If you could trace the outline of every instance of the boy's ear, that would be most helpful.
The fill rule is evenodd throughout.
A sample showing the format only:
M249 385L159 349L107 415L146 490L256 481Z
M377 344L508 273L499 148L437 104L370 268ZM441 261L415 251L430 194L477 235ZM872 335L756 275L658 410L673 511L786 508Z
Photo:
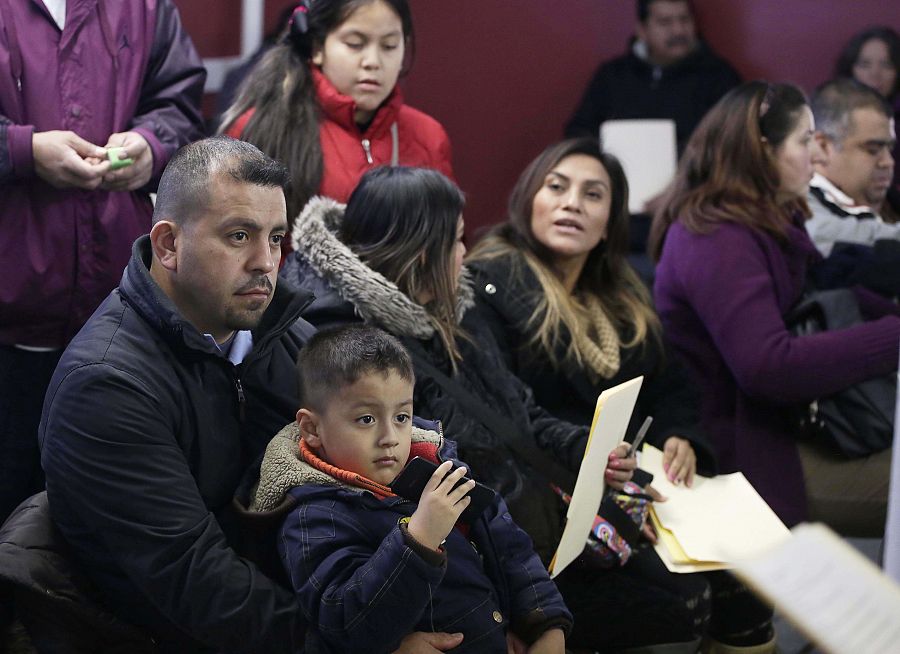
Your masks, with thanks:
M318 449L321 445L321 439L318 432L318 418L314 412L304 408L300 408L295 416L300 429L302 438L307 442L310 447Z

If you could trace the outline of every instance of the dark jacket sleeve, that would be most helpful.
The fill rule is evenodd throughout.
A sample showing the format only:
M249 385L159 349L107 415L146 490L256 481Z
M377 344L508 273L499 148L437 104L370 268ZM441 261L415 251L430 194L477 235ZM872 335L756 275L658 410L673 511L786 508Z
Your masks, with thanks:
M498 553L503 575L509 588L511 601L511 629L528 644L532 643L546 631L558 627L568 634L572 625L572 616L567 608L559 591L533 548L532 542L526 533L515 524L503 499L498 495L486 520L494 549Z
M103 568L120 570L140 593L139 603L152 606L167 619L208 646L233 652L298 652L302 648L305 624L291 594L263 575L256 567L234 554L216 520L205 505L174 433L181 427L165 403L133 376L103 363L75 368L46 399L41 462L46 472L52 517L68 540L87 532L102 545L102 552L81 552L82 557L105 557Z
M511 382L517 386L530 420L535 439L539 447L548 451L565 467L577 474L582 461L587 443L589 428L581 425L577 425L558 419L536 403L530 388L509 372Z
M9 141L9 129L12 123L6 116L0 115L0 184L4 183L12 179L13 175L13 167Z
M18 125L4 115L0 115L0 184L13 182L17 178L27 177L34 174L33 165L32 138L35 130L33 125Z
M609 81L609 73L607 65L601 65L595 73L585 91L578 107L566 125L564 131L565 138L570 138L582 136L599 137L599 125L609 117L606 99L610 96Z
M439 566L426 560L411 548L399 526L391 530L376 549L369 545L370 537L355 515L340 501L329 500L303 502L288 515L282 528L279 546L282 559L303 612L316 627L318 636L340 652L392 652L406 634L414 631L446 570L445 558Z
M156 32L142 86L139 103L129 128L139 133L148 141L153 153L153 173L150 186L155 187L163 170L171 157L178 148L203 136L204 128L200 109L206 72L190 38L182 26L178 12L171 0L160 0L158 4Z

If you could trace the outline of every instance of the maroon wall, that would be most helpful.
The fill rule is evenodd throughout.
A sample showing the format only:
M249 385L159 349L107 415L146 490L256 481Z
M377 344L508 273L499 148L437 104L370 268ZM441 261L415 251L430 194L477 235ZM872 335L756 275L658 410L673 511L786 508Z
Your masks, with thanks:
M573 110L590 75L600 61L623 52L635 22L631 0L458 0L451 2L412 0L418 44L415 68L403 84L408 102L438 118L445 126L453 142L456 176L469 198L467 231L502 219L507 194L522 168L545 146L560 137L563 124ZM701 29L714 48L730 60L744 77L794 81L808 90L828 77L838 51L851 34L866 26L880 22L900 28L900 3L880 0L695 0ZM205 57L236 54L240 3L236 0L217 0L217 13L211 17L206 3L177 0L186 24ZM268 0L266 10L270 24L287 0Z

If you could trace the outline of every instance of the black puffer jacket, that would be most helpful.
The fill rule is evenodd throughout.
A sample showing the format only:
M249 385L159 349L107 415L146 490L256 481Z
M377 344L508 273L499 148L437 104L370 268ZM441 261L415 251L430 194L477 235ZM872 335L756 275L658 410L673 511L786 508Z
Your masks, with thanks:
M253 336L254 347L237 367L187 321L149 275L150 246L148 237L137 240L119 288L111 294L67 348L49 386L39 435L52 518L71 548L72 555L95 586L103 603L123 619L148 631L166 650L183 652L217 650L238 651L295 652L302 647L305 624L291 593L264 576L256 566L239 557L241 538L231 506L234 492L273 435L294 417L298 389L293 361L313 329L297 319L310 296L281 283Z
M314 200L294 225L294 251L280 273L293 283L314 292L316 298L302 316L319 328L356 321L372 323L403 339L415 359L424 359L448 375L452 374L450 362L423 308L404 295L395 285L365 265L334 235L343 214L343 206L328 200ZM531 535L537 551L546 562L556 549L565 516L545 481L504 445L504 441L464 409L458 398L450 393L418 366L413 408L419 416L442 420L445 435L458 443L461 458L467 461L478 478L502 492L517 523ZM530 389L507 370L489 331L476 322L467 326L468 338L458 343L463 356L454 380L518 427L520 437L529 439L548 456L571 471L577 471L586 443L588 428L558 420L535 403ZM471 286L464 275L460 290L460 317L472 306ZM565 484L572 479L557 480Z
M705 474L715 473L715 455L699 427L699 394L673 353L665 352L655 339L649 337L642 346L620 350L620 368L613 377L592 382L586 370L570 361L554 369L546 355L529 346L530 335L529 320L542 292L539 281L519 254L479 260L468 264L475 278L477 320L489 327L508 367L533 390L537 402L557 417L578 424L591 424L598 395L604 390L639 376L645 376L626 438L631 440L646 415L653 416L654 420L647 436L647 442L661 448L670 436L679 436L690 440L698 457L698 465ZM559 360L563 359L571 337L566 331L557 349Z

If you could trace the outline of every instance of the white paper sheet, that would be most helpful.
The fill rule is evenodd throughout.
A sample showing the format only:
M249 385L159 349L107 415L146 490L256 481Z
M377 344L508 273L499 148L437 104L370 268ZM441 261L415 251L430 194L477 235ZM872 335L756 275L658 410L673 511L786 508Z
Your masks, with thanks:
M661 523L671 531L686 554L694 561L731 563L752 557L790 537L790 532L740 472L710 478L697 475L691 488L669 482L662 467L662 451L646 445L642 452L641 467L654 475L653 486L667 497L669 501L654 503L654 510Z
M604 150L615 155L621 162L629 184L629 211L633 213L644 211L646 202L661 193L673 178L676 171L677 160L676 133L674 120L612 120L604 122L600 128L600 142Z
M605 489L604 473L609 453L623 440L644 377L638 377L629 381L604 391L598 398L587 447L579 472L567 514L567 523L558 548L550 567L551 576L555 577L582 553Z
M821 649L832 654L892 654L900 651L900 588L874 565L825 526L818 524L800 524L792 530L794 536L755 560L743 563L735 568L734 573L767 599Z

